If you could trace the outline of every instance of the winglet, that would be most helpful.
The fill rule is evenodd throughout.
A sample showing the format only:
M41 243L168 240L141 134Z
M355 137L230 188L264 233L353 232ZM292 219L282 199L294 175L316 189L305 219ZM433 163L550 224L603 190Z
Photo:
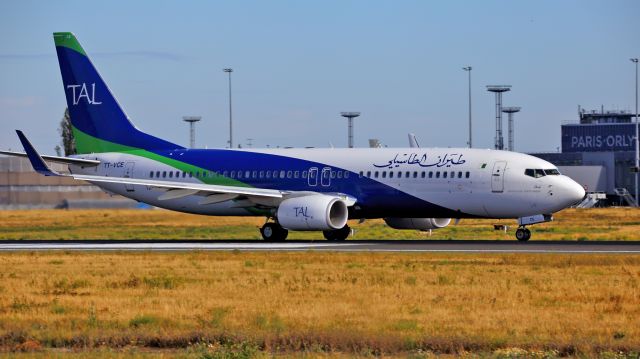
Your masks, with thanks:
M15 130L22 144L34 170L39 173L46 176L62 176L57 172L50 169L50 168L42 158L37 152L33 146L23 133L21 130Z

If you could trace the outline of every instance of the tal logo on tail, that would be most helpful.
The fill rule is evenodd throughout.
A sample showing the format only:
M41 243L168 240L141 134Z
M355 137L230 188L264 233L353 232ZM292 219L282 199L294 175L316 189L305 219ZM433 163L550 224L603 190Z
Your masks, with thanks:
M93 83L88 87L86 83L82 83L81 85L67 85L67 89L71 89L72 93L73 105L79 105L80 100L84 98L90 105L97 105L102 104L102 102L98 102L95 97L95 83Z

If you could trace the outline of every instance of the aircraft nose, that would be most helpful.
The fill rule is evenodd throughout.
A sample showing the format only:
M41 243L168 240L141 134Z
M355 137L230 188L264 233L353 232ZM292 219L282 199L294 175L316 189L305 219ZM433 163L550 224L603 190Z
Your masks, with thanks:
M573 205L584 198L586 193L582 185L576 182L572 179L568 177L565 177L564 195L567 199L567 206Z

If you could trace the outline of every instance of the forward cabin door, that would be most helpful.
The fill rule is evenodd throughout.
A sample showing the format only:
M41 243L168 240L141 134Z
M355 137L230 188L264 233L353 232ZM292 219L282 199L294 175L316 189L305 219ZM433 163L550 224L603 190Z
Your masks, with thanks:
M127 162L125 166L124 174L123 177L126 178L133 178L133 170L135 163L136 162ZM131 184L125 184L125 188L127 192L134 192L134 186Z
M492 175L492 179L491 182L492 192L497 193L502 193L504 189L504 173L506 166L506 161L499 161L494 164Z

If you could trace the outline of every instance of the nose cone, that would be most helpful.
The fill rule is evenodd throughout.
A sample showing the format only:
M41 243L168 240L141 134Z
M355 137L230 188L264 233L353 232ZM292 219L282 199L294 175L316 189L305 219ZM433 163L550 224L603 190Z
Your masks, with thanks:
M577 202L582 200L585 196L586 193L582 185L581 185L570 178L565 176L562 190L562 196L565 203L565 208L577 203Z

